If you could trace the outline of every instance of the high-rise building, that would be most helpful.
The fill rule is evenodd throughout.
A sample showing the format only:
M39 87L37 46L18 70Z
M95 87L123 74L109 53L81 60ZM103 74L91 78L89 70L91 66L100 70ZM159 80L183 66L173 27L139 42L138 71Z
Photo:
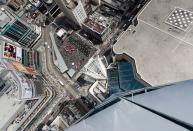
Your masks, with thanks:
M30 25L24 21L22 20L14 14L14 13L7 9L2 8L0 11L0 29L1 35L7 38L8 38L13 41L19 43L21 46L26 47L30 47L37 38L38 38L39 34L35 25Z
M7 81L2 79L1 77L0 80L0 96L2 96L7 90L10 86L7 82Z
M101 0L92 0L93 3L99 5L101 5Z
M18 94L15 98L15 99L20 100L24 100L39 99L39 97L43 96L45 87L44 86L44 81L40 75L34 69L30 67L26 67L21 64L17 62L5 59L0 59L0 97L2 93L3 95L11 90L15 90L13 91L18 92Z
M93 14L88 16L88 18L84 21L83 26L84 31L90 36L95 38L97 40L101 42L105 41L108 37L110 33L114 30L118 22L113 18L103 16L103 15L98 12L94 12Z
M185 131L190 130L192 131L193 127L192 125L193 121L191 114L193 114L193 107L191 103L193 98L192 94L193 90L193 80L188 80L190 81L186 81L155 87L151 87L145 88L131 92L128 92L124 94L118 94L108 99L103 103L97 106L78 121L72 126L65 131L75 131L79 130L84 131L103 131L101 130L110 131L170 131Z
M36 74L32 74L28 72L22 72L25 70L29 70L30 71L29 67L24 68L20 63L13 61L5 59L0 59L0 103L1 107L0 120L0 131L19 130L24 126L26 121L29 117L30 114L31 116L31 112L35 112L35 110L33 109L39 108L39 103L43 103L44 98L50 94L49 90L46 88L47 86L46 82L44 80L40 75ZM16 68L19 69L20 67L20 70L16 70Z
M81 25L87 17L87 15L85 11L84 7L81 1L82 0L57 0L56 2L60 8L62 12L63 12L65 16L71 20L76 24L80 26L81 26Z

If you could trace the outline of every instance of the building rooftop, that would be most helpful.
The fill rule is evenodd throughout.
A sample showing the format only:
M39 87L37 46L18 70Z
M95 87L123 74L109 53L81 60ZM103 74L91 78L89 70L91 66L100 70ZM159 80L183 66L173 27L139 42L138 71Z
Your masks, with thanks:
M72 9L74 9L78 4L77 0L64 0L64 2L67 8Z
M83 37L76 33L74 33L67 37L62 41L63 42L59 41L57 42L57 46L59 51L65 62L69 70L72 69L76 72L80 70L94 54L96 52L96 48L93 46L91 42L87 40Z
M0 130L4 130L8 127L14 128L15 131L17 126L25 119L26 119L29 112L37 101L41 101L43 100L39 97L43 98L42 96L44 95L45 87L44 81L41 76L37 76L30 74L25 74L9 68L8 65L11 66L11 65L12 64L7 61L0 61L0 74L1 82L3 81L0 86L1 86L0 95L0 105L4 105L1 107L0 118ZM29 100L31 101L26 101Z
M185 1L177 0L164 1L156 0L151 0L139 15L138 18L138 24L133 32L129 29L126 31L114 46L115 53L120 54L125 53L135 59L137 71L140 75L143 80L152 85L157 85L190 79L193 78L193 70L192 72L193 64L193 40L192 33L193 35L192 17L193 7L190 3L193 1L189 0L183 0ZM178 9L177 13L175 14L176 9ZM184 27L186 23L188 26ZM172 17L171 21L167 21L171 19Z
M49 34L53 45L54 53L55 59L56 57L55 64L59 69L62 73L68 70L68 68L63 58L63 57L60 52L59 47L58 49L57 44L59 42L56 41L57 39L56 40L57 36L56 35L56 39L54 34L55 33L51 32Z
M21 113L19 112L23 107L24 109L24 104L25 102L18 101L18 100L9 96L12 94L6 95L8 94L4 94L4 95L0 97L1 112L0 113L0 129L1 131L3 127L4 129L4 125L6 128L7 124L8 123L14 119L15 117L14 115Z
M149 86L146 82L141 79L140 78L137 74L135 68L135 63L132 61L127 61L123 59L121 60L119 60L110 65L111 67L107 70L108 78L109 95L111 95L119 92L123 92L135 90Z
M0 10L0 28L3 28L7 23L11 21L11 19L4 11Z
M95 32L99 34L102 34L106 28L110 25L110 20L105 17L101 14L97 13L99 12L93 12L95 13L91 15L85 20L84 25L86 26Z
M0 58L4 58L19 62L21 62L22 58L22 48L19 47L13 44L5 42L6 41L0 40Z
M96 80L106 80L107 78L107 73L106 68L103 63L102 61L102 57L101 59L98 55L98 57L89 59L89 60L81 71L86 75L87 75L92 78Z
M11 83L11 87L7 90L14 90L19 92L15 99L20 100L32 99L37 98L44 95L45 85L43 80L42 77L37 74L33 74L23 72L20 70L15 69L14 64L9 61L5 59L0 59L0 60L2 71L0 71L0 77L4 80L8 80L8 83ZM24 69L26 67L19 66L20 64L21 63L14 63L19 65L17 66L20 67L20 69Z

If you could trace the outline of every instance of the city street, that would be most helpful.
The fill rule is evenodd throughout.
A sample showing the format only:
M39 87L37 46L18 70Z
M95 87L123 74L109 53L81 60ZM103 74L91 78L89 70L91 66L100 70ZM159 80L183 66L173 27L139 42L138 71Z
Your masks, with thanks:
M37 50L38 46L42 46L46 41L47 43L47 45L41 53L42 53L42 58L47 58L42 60L42 72L45 79L51 84L52 88L53 95L51 97L48 102L44 103L44 106L43 104L40 110L38 107L36 114L33 118L34 119L29 119L29 121L26 121L25 124L26 124L23 129L33 130L36 129L39 124L43 122L48 119L44 119L50 117L50 113L58 109L58 104L65 100L67 94L68 95L73 96L74 99L79 98L79 94L77 90L73 88L73 81L72 81L60 74L56 68L53 62L53 58L51 54L52 48L51 49L52 44L49 35L50 28L48 25L48 28L43 28L42 31L42 36L44 37L39 40L41 41L37 43L34 47L35 50L36 48ZM60 84L59 84L58 80L62 81L64 83L64 87Z
M47 46L45 47L46 59L47 63L46 61L48 71L53 74L49 74L52 75L56 81L55 80L56 84L59 80L63 82L64 83L63 87L62 85L60 85L60 89L64 90L68 90L66 91L75 98L79 98L79 94L77 90L75 89L73 85L73 81L72 81L63 75L57 70L55 64L54 66L53 57L51 54L52 50L52 45L51 40L49 36L50 35L48 35L51 30L51 27L49 26L46 28L45 29L44 42L47 42Z
M1 33L0 40L16 45L22 49L18 50L11 45L7 47L7 43L2 43L2 58L9 59L15 61L15 60L26 66L25 70L18 64L13 62L13 67L26 71L24 75L18 75L17 82L12 84L12 89L25 89L19 98L28 98L27 100L21 99L21 101L28 102L34 102L34 105L29 107L23 107L18 117L17 112L8 119L4 126L0 130L8 130L8 128L17 127L13 130L24 131L35 131L41 129L45 125L51 128L51 123L53 124L56 117L61 115L64 123L65 123L63 129L73 124L97 105L96 99L91 97L96 95L104 99L108 98L110 93L106 90L108 83L108 77L104 76L105 84L100 85L105 87L105 91L100 92L102 88L98 89L98 83L96 90L96 94L89 93L89 90L94 82L101 80L94 76L101 73L101 70L97 68L98 64L89 63L91 58L102 57L106 52L114 48L118 40L123 37L129 26L137 24L137 14L147 1L118 1L111 3L108 1L86 1L82 0L76 1L67 0L45 1L19 1L12 0L5 2L0 11L1 20L0 24L1 28ZM31 67L33 68L42 79L41 79L33 74L29 78L33 77L33 79L25 80L27 84L24 85L24 76L28 77L29 72L32 70ZM90 72L94 72L94 75L86 74L86 73L90 67ZM100 63L100 67L103 63L107 67L109 63L101 61ZM9 77L5 77L5 82L0 87L6 85L7 79ZM14 102L12 109L16 112L15 103ZM2 114L2 121L6 117ZM69 7L68 11L63 7ZM81 71L85 68L86 69L84 73ZM13 87L16 85L20 85L20 87ZM31 101L37 98L37 101ZM82 89L85 85L86 89ZM12 119L12 124L9 119ZM42 80L40 82L35 80ZM12 93L10 97L14 96ZM25 97L22 96L24 93Z

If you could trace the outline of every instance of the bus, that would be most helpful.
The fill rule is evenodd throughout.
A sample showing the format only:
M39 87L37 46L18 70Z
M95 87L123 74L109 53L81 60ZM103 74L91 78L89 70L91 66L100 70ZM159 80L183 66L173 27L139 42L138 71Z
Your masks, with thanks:
M63 86L64 86L64 83L60 80L58 80L59 84Z

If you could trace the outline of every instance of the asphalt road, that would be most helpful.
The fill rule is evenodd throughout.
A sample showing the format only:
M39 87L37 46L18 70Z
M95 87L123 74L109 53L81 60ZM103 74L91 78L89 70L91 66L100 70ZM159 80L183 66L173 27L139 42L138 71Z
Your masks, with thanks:
M52 108L50 107L53 107L52 110L56 108L57 102L57 98L59 97L63 97L63 92L67 91L68 95L69 94L75 98L79 98L79 93L77 89L73 86L73 81L67 77L63 76L59 71L54 64L53 60L52 51L52 45L51 40L49 34L50 31L52 31L52 28L49 26L45 27L47 28L42 28L42 36L43 36L39 41L34 47L35 48L37 48L39 45L40 44L47 42L47 44L45 47L45 54L46 68L45 66L46 71L44 75L49 79L52 84L53 84L54 88L53 90L54 94L52 98L48 104L49 105L39 112L37 113L43 115L34 116L36 117L35 120L34 120L29 123L35 123L46 115L46 112ZM124 27L120 29L115 32L118 32L116 36L115 34L113 36L109 41L107 45L100 53L101 54L103 54L107 48L114 44L114 42L122 31L124 31ZM60 84L59 84L58 80L62 81L64 83L64 87ZM128 21L125 21L125 23L129 24ZM49 115L48 113L47 115Z
M33 49L37 49L38 47L46 42L48 43L48 46L45 47L45 52L43 52L45 56L45 63L43 64L44 66L44 71L43 71L45 79L46 79L53 85L52 92L53 96L47 101L43 101L46 103L41 103L41 106L38 106L38 107L30 118L29 120L28 118L26 122L18 129L26 130L31 130L36 129L36 128L40 122L42 122L44 118L51 114L47 114L48 111L51 111L56 109L59 107L57 106L61 101L62 98L64 100L66 96L64 95L66 91L74 98L78 98L79 97L79 93L78 92L73 86L73 82L64 77L56 68L53 62L53 58L51 54L52 48L48 48L52 46L51 40L49 36L50 27L48 26L47 28L43 28L42 31L42 37L39 41L33 48ZM64 86L60 85L58 82L58 80L62 81L64 84Z
M43 28L42 31L42 37L38 43L36 44L39 44L47 42L47 44L45 47L45 52L43 52L45 57L44 69L44 76L53 86L52 90L54 95L53 95L51 100L45 105L47 106L42 107L42 111L41 109L34 118L34 119L30 121L30 122L26 128L24 129L31 130L35 130L40 123L45 122L45 120L44 118L50 117L50 114L47 112L53 112L51 111L57 110L58 106L57 105L61 102L62 98L63 100L65 99L64 92L67 92L67 94L70 94L74 99L79 98L79 94L78 92L73 85L73 81L70 80L62 75L57 69L54 64L52 54L51 55L52 50L51 46L52 46L51 40L49 36L49 31L50 33L51 29L48 25L47 28ZM62 81L64 84L64 86L60 85L58 81L58 80ZM38 46L39 45L35 45L34 48L37 48Z
M60 73L54 64L53 59L53 57L51 53L52 51L52 45L51 40L49 34L50 31L52 31L50 26L47 26L44 31L45 31L44 34L45 32L44 38L44 42L47 42L47 45L45 49L47 65L48 70L54 78L56 81L57 83L59 79L61 81L64 83L64 86L61 85L61 90L64 90L65 89L69 94L75 98L79 98L79 93L77 89L73 86L73 81L72 81Z

